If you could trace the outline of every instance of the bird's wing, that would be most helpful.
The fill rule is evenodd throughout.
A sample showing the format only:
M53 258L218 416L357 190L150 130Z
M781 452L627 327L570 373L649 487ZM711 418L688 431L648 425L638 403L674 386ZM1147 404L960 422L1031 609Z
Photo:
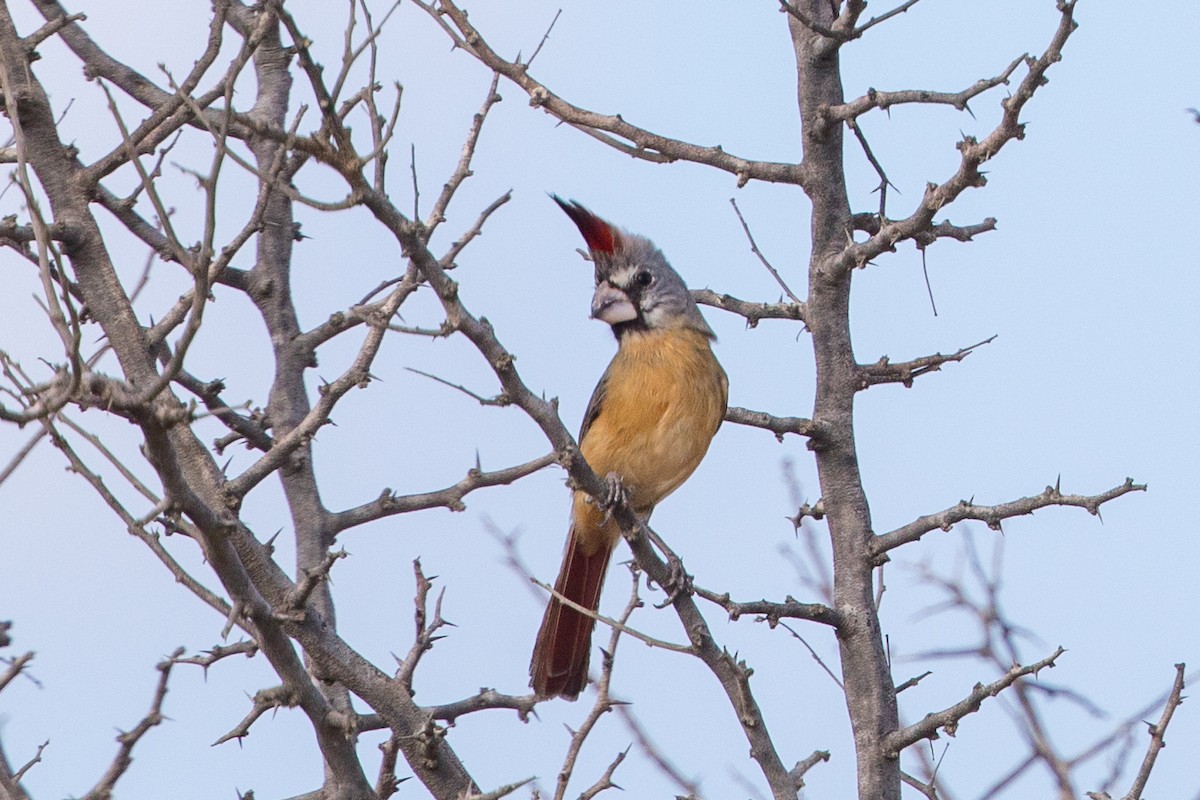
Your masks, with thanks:
M592 425L599 416L606 395L612 364L608 367L595 388L586 408L580 430L578 441L582 443Z

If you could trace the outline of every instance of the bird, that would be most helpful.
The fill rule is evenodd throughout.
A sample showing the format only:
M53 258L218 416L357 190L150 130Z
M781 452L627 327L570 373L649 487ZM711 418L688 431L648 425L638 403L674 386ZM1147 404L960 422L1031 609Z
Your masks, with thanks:
M686 481L701 462L727 411L728 380L710 345L716 338L682 279L651 240L612 225L577 202L550 195L580 230L595 266L595 286L590 315L610 325L619 347L590 398L580 430L578 448L593 471L608 481L610 502L621 496L638 517L646 521L656 505ZM594 619L552 597L542 620L530 664L531 687L537 697L576 699L587 684ZM582 490L573 491L569 532L554 591L584 608L596 611L610 558L620 536L620 528L609 512Z

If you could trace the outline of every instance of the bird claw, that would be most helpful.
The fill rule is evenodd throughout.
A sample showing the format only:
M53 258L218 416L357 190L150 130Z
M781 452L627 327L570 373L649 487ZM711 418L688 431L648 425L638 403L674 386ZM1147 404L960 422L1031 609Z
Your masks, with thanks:
M602 505L604 512L603 522L606 523L611 519L613 510L618 507L628 505L630 493L623 483L619 474L610 471L605 478L606 490L602 500Z
M666 599L659 604L655 604L655 608L662 609L672 604L681 596L693 594L694 590L693 577L687 573L681 560L672 552L667 552L667 562L669 573L667 580L661 586L667 593Z

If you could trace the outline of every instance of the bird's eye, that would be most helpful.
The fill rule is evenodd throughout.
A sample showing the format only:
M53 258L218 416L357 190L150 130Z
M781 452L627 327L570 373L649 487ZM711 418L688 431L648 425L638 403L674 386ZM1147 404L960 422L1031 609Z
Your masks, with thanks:
M638 285L642 287L649 287L653 281L653 274L647 270L642 270L635 275L635 280Z

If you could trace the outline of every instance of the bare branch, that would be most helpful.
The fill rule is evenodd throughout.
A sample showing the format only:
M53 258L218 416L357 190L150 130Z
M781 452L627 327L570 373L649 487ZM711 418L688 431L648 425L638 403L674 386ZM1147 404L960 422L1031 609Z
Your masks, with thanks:
M977 684L967 698L941 711L929 714L919 722L887 735L883 741L884 751L894 758L905 748L924 739L936 738L938 729L944 729L949 734L953 735L962 719L970 714L978 711L985 699L995 696L1025 676L1035 675L1043 668L1055 666L1055 661L1066 651L1059 646L1051 655L1035 663L1025 666L1014 664L1004 676L989 684Z
M21 767L12 775L11 782L18 785L24 777L36 764L41 763L44 750L48 747L50 741L46 740L38 746L34 755Z
M467 245L482 233L483 226L493 213L511 200L513 191L509 190L491 203L480 212L472 226L454 241L446 252L439 260L444 269L451 269L455 264L455 260Z
M336 551L330 551L326 553L321 563L315 568L301 568L301 577L292 590L287 593L282 608L276 612L278 617L291 619L298 613L302 617L309 598L321 583L329 580L329 576L333 566L337 561L350 555L344 549Z
M132 750L148 731L163 722L162 705L166 695L170 673L176 659L185 651L181 647L156 667L161 675L152 702L150 710L142 720L130 731L121 733L117 738L120 748L109 768L99 782L84 796L83 800L106 800L111 797L116 784L132 764Z
M797 20L808 30L824 38L840 42L847 40L847 34L821 24L815 20L795 5L787 0L779 0L781 6L780 11L788 14Z
M34 657L34 652L30 651L16 657L8 662L8 666L4 673L0 675L0 692L19 675L23 672L25 668Z
M961 155L960 166L954 175L941 184L929 184L918 207L908 218L883 224L880 231L865 242L849 245L836 258L830 269L845 270L861 267L902 240L912 238L931 227L934 214L951 203L968 188L982 186L987 182L979 166L993 157L1009 142L1024 137L1024 124L1019 121L1020 114L1026 104L1046 81L1045 74L1051 65L1061 60L1062 48L1077 25L1073 17L1075 3L1059 2L1061 17L1058 29L1041 57L1024 59L1029 70L1012 95L1001 102L1003 112L1001 121L982 141L967 135L958 145Z
M279 708L290 708L299 705L300 701L298 693L285 685L281 685L272 688L260 690L254 694L252 710L234 728L213 742L213 747L234 739L241 739L249 735L251 726L265 713Z
M807 437L814 437L818 435L817 427L810 419L795 417L777 417L764 412L754 411L739 407L728 407L726 413L725 420L731 423L766 429L774 433L777 439L782 442L785 434L790 433Z
M758 616L760 621L766 621L772 629L784 618L801 619L836 627L843 623L835 610L825 605L817 603L800 603L789 596L782 602L772 602L767 600L740 602L731 600L728 592L719 594L696 586L695 594L725 609L733 622L748 614Z
M616 146L621 139L631 144L621 146L622 151L636 158L654 161L684 160L708 165L736 175L740 186L752 180L799 184L802 179L799 165L748 160L725 152L720 146L704 147L659 135L628 123L619 115L602 115L576 106L562 99L528 74L528 65L503 59L488 44L482 35L468 20L466 13L450 0L440 0L438 9L423 3L417 4L437 20L449 34L451 30L440 15L447 17L454 30L452 39L490 69L506 77L529 94L531 104L590 135L606 137L606 143Z
M857 367L861 390L877 384L900 383L911 389L914 379L926 374L939 371L942 365L953 362L960 362L977 349L992 342L997 337L994 335L989 338L946 355L939 353L905 362L891 363L885 355L879 361L870 365L861 365Z
M45 436L49 429L43 427L36 431L33 436L28 439L25 444L21 446L4 467L0 471L0 485L2 485L15 471L25 459Z
M971 86L956 93L922 90L880 91L871 89L864 95L846 103L825 109L824 114L828 120L850 122L873 109L887 109L894 105L909 104L941 104L950 105L961 111L969 111L968 101L999 85L1007 85L1013 72L1029 57L1025 53L1016 58L996 76L980 80Z
M881 221L887 218L886 208L887 192L888 187L896 188L889 180L884 170L871 149L860 127L855 119L849 119L846 124L854 134L869 162L875 170L880 179L877 189L880 195L879 209L877 219Z
M735 198L730 198L730 202L733 207L749 243L752 251L780 286L789 298L798 306L803 306L803 302L793 292L774 267L766 258L759 249L754 239L749 227L736 202Z
M532 583L543 590L563 605L570 608L603 624L617 632L624 633L641 641L648 646L662 649L674 652L694 654L693 649L686 645L677 644L663 639L655 638L626 625L618 619L611 618L578 603L555 590L554 587L535 578L530 578Z
M630 705L620 704L613 707L626 725L640 749L656 766L662 772L680 788L690 800L699 800L699 785L693 780L684 775L665 755L657 744L650 739L644 727L633 713Z
M482 711L495 710L512 710L517 712L518 719L525 723L539 701L534 694L516 695L501 694L493 689L483 688L475 695L457 701L421 708L430 718L454 725L459 718ZM358 717L356 729L360 731L380 730L387 727L386 722L377 714L365 714Z
M1128 793L1124 796L1124 800L1141 800L1143 792L1153 769L1159 752L1165 745L1164 737L1168 726L1175 711L1184 699L1182 693L1185 686L1185 663L1175 664L1176 677L1162 714L1157 724L1147 724L1150 741L1146 754Z
M431 649L436 641L443 637L436 633L443 627L454 624L443 619L441 613L444 588L439 594L435 602L433 617L428 617L427 600L432 584L424 574L419 559L414 559L413 565L416 587L416 594L414 598L415 639L407 655L399 664L396 674L396 681L412 694L413 677L423 654Z
M499 73L494 73L483 105L473 118L471 126L463 145L459 161L454 171L443 187L426 220L427 237L431 235L444 220L446 211L454 195L463 182L472 175L471 164L483 126L491 109L501 98L497 91L500 77Z
M516 710L519 721L526 722L538 701L534 694L517 695L508 695L499 693L491 689L481 689L478 694L458 701L423 708L432 718L452 724L460 717L480 711L498 709Z
M812 768L821 763L829 762L832 754L828 751L818 751L813 752L810 756L801 761L797 762L790 772L798 788L803 788L805 784L804 777Z
M88 18L85 13L75 13L50 20L33 33L26 36L21 42L30 53L43 42L51 37L63 28L76 22L84 21Z
M216 645L202 654L186 657L179 657L174 659L176 663L196 665L200 666L206 675L210 666L221 660L234 655L244 655L249 658L254 657L260 650L255 642L247 640L228 645Z
M520 781L504 785L488 792L484 793L471 792L462 796L463 800L500 800L532 782L534 778L530 777Z
M385 517L413 511L442 507L458 512L466 508L462 500L468 494L479 488L507 485L557 462L559 458L558 453L549 453L526 463L503 469L484 472L477 466L469 470L466 477L451 486L436 491L409 495L397 495L388 488L376 500L354 508L332 514L329 519L330 532L340 532Z
M562 13L561 7L555 14L541 40L529 58L526 62L526 66L530 66L534 61L548 40L554 27Z
M907 0L899 6L891 10L871 19L856 29L856 33L860 36L866 31L872 27L889 19L900 14L904 13L916 4L920 0Z
M509 398L502 393L493 397L485 397L468 389L464 386L424 371L410 367L405 367L406 370L430 379L449 387L456 389L474 399L482 406L489 406L504 407L511 404Z
M623 761L628 753L628 747L626 750L619 752L599 779L591 786L580 795L580 800L590 800L598 795L603 791L612 788L621 789L618 785L612 782L612 778L617 768Z
M1037 509L1054 506L1069 506L1082 508L1097 517L1103 504L1129 493L1146 490L1146 484L1136 484L1128 478L1123 484L1093 496L1062 494L1058 484L1048 487L1040 494L993 506L979 506L969 501L960 501L957 505L934 514L924 516L902 527L878 536L870 545L870 550L877 562L888 551L904 544L919 540L924 534L937 530L949 531L952 526L961 521L974 520L985 522L992 530L1000 530L1002 521L1019 516L1031 514Z
M749 327L755 328L761 319L788 319L807 323L806 305L793 303L760 303L744 301L727 294L719 294L707 289L692 290L693 299L698 303L734 313L746 318Z

